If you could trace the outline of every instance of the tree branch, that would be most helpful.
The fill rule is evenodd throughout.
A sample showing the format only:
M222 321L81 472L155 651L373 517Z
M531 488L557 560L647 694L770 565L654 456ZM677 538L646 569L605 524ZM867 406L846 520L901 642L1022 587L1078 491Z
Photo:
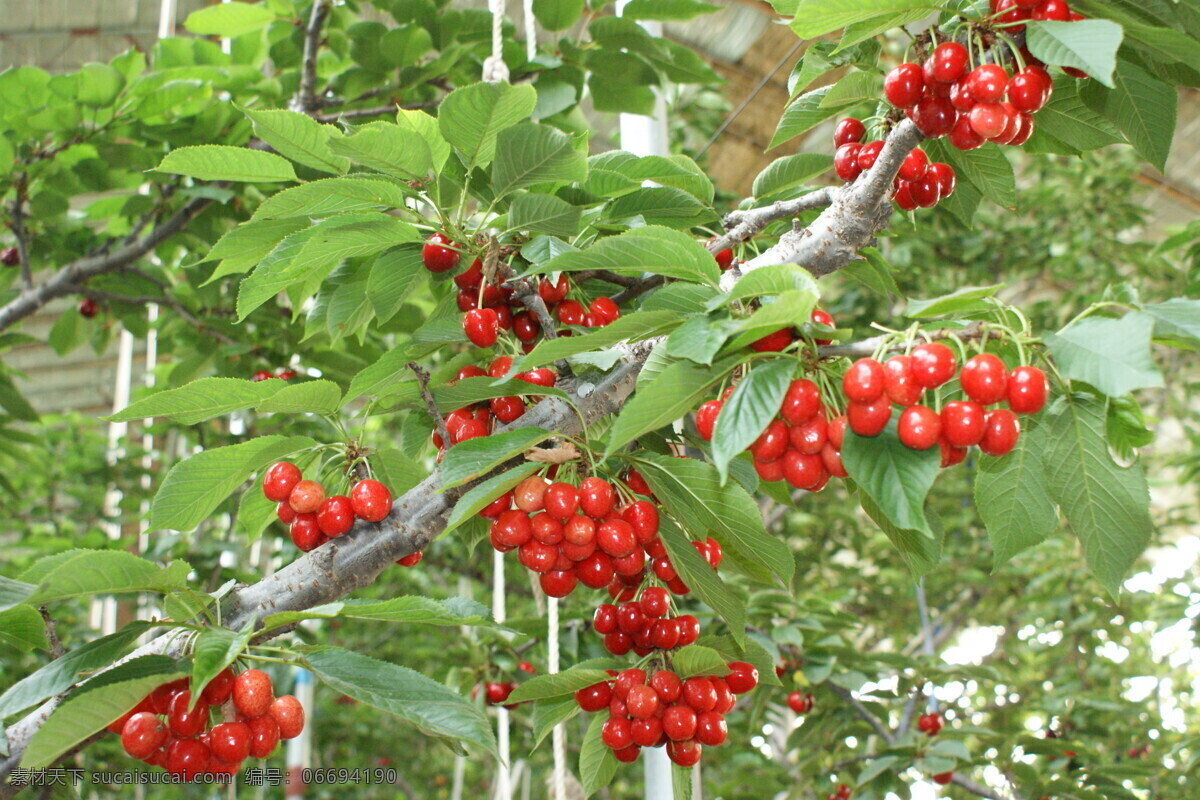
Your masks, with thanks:
M322 27L332 8L330 0L314 0L306 31L299 86L291 105L293 110L309 113L319 108L319 101L316 95L317 61L320 44Z
M26 200L27 184L26 174L22 173L15 180L15 197L11 211L11 228L13 232L19 257L22 284L27 291L33 287L31 268L29 257L28 235L24 225L24 205Z
M975 782L956 772L951 776L951 783L961 787L971 793L989 800L1011 800L989 788Z
M57 634L57 625L55 620L49 611L47 606L43 605L38 608L39 613L43 619L47 638L50 645L51 660L55 660L62 657L64 653L64 649Z
M895 743L895 736L886 724L877 717L860 701L848 690L835 684L827 683L828 687L836 694L852 706L861 718L868 723L879 736L890 746Z
M350 120L394 114L397 109L410 110L420 110L438 107L442 99L434 100L405 104L393 103L374 107L359 109L352 109L334 113L321 113L312 115L315 120L322 123L328 123L343 120Z
M445 422L429 389L430 374L414 361L410 361L405 366L413 371L416 377L422 399L440 437L445 448L451 447L452 443Z
M770 223L777 220L795 216L805 211L826 207L832 204L836 187L825 187L788 201L779 201L771 205L749 210L735 210L724 216L723 223L728 232L707 245L709 251L715 253L744 241L758 234Z

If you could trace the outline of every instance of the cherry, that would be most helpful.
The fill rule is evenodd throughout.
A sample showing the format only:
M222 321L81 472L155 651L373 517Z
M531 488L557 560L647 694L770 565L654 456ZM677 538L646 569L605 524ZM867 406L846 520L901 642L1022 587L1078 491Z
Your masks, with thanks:
M948 785L952 780L954 775L953 771L941 773L932 776L932 780L939 785Z
M910 195L913 203L919 208L931 208L941 200L940 185L936 178L927 173L922 178L910 184Z
M389 490L381 483L373 479L365 479L358 482L351 490L350 499L354 513L361 519L368 522L380 522L390 513L393 499Z
M657 535L659 527L659 516L656 508L651 502L639 500L631 504L621 511L621 516L633 529L638 542L644 546L654 540Z
M898 435L900 440L905 446L915 450L927 450L936 445L940 437L942 424L940 416L930 408L920 405L914 405L904 410L900 417L898 424Z
M635 745L646 747L658 746L664 737L661 719L652 716L646 719L635 719L632 724L632 738Z
M511 491L503 494L490 503L483 509L479 512L479 516L486 519L497 519L502 512L510 509L512 504L513 496Z
M502 704L507 698L508 693L504 684L490 681L485 683L485 697L488 704L496 705Z
M958 119L949 134L950 143L957 149L965 151L976 149L984 144L986 139L975 131L968 114L965 114Z
M998 408L988 412L985 418L985 430L979 445L982 452L994 456L1000 456L1009 453L1015 446L1019 437L1020 425L1016 416L1010 409Z
M290 507L298 514L309 514L317 511L325 499L325 493L321 484L310 480L300 480L293 488L289 495L288 500Z
M566 543L581 547L593 545L595 541L596 527L594 520L581 514L576 514L571 516L563 526L563 535ZM589 551L584 557L592 553Z
M129 717L120 731L122 746L129 755L138 759L145 759L165 744L169 735L167 726L162 723L157 715L149 711L140 711Z
M712 710L716 704L716 692L710 680L701 676L685 679L683 687L683 701L698 713Z
M865 132L865 127L859 119L851 117L847 117L840 120L835 128L833 140L836 147L849 143L861 142Z
M956 187L956 176L955 172L951 166L943 162L933 162L929 166L927 177L932 177L938 182L939 194L940 199L944 199L950 196L954 191Z
M963 390L969 398L983 405L991 405L1007 397L1008 372L1003 362L993 354L984 353L974 356L966 361L960 373L960 382Z
M293 488L302 480L302 474L299 468L289 462L276 462L264 473L262 485L264 495L270 500L278 503L288 500Z
M1030 137L1033 131L1034 122L1031 114L1024 112L1018 112L1016 116L1019 124L1017 134L1007 144L1015 146L1023 145Z
M561 522L567 523L579 508L579 491L575 486L562 482L554 482L547 488L544 499L546 511L552 516Z
M1040 72L1028 68L1017 73L1009 80L1006 91L1009 102L1019 111L1033 113L1041 109L1049 99L1052 85Z
M596 299L590 304L589 311L597 321L599 327L607 326L616 320L620 315L619 309L615 302L609 297L601 297Z
M873 358L861 358L854 362L843 377L842 386L847 397L851 402L864 403L870 403L878 399L883 395L885 387L885 375L882 365Z
M696 413L696 424L698 432L705 441L711 441L719 413L723 405L723 400L711 400L702 404Z
M994 139L1003 133L1008 123L1009 119L1002 105L998 103L988 102L979 102L968 114L968 119L973 130L984 139Z
M463 330L469 341L478 347L487 348L495 345L499 331L499 317L496 311L490 308L477 309L467 311L463 319Z
M78 307L78 313L86 319L94 318L98 312L98 304L91 298L84 298L80 303Z
M626 702L630 716L639 719L646 719L655 716L659 709L659 697L652 687L645 685L633 686L629 691Z
M426 269L434 273L442 273L454 269L459 263L461 256L451 239L441 233L434 233L426 241L422 248L422 261Z
M898 108L905 109L912 107L921 99L924 89L924 77L922 68L916 63L906 62L890 70L885 77L884 86L884 94L889 103Z
M527 478L520 482L513 490L513 497L514 505L522 511L529 513L541 511L544 507L544 500L548 484L544 478L535 475Z
M1025 25L1021 23L1030 18L1029 12L1018 6L1015 0L995 0L991 4L993 12L997 14L995 18L995 23L1007 25L1005 30L1014 33L1019 33L1025 31Z
M556 314L560 323L567 325L579 325L583 324L586 311L582 305L576 301L572 300L564 300L558 306L556 310Z
M599 589L609 584L613 579L615 574L610 557L603 552L597 552L577 563L575 570L578 580L590 588Z
M693 740L673 741L667 743L666 749L668 756L672 762L679 766L687 768L694 767L701 759L703 748L701 744Z
M196 708L189 710L192 694L188 691L182 691L174 695L169 706L168 719L171 735L177 738L194 738L204 731L208 721L208 706L202 703L197 704Z
M760 480L767 482L776 482L784 479L783 468L783 461L780 459L775 461L765 462L753 460L752 464Z
M517 664L517 669L528 674L532 675L536 674L536 668L528 661L522 661Z
M416 551L400 558L396 562L398 565L406 567L412 567L417 565L423 558L423 551Z
M670 609L669 593L661 587L647 587L642 593L639 603L642 614L646 617L652 619L658 619L666 616Z
M835 329L836 325L832 316L826 311L819 309L814 309L810 315L810 322L827 327L831 329ZM818 345L827 345L832 343L831 339L814 338L814 342Z
M553 369L546 368L537 369L518 374L516 379L538 386L549 388L554 386L556 382L557 376Z
M194 739L180 739L171 742L167 749L166 770L170 773L179 776L184 780L189 781L193 780L208 770L211 759L210 749L202 743Z
M891 415L891 405L885 394L871 403L859 403L851 402L847 404L847 419L849 427L859 436L873 437L882 433Z
M18 247L9 246L0 251L0 264L11 267L20 265L20 257Z
M784 479L794 488L812 491L821 484L826 475L826 470L820 455L803 454L795 450L788 450L783 459L783 471Z
M633 639L627 634L618 631L604 636L604 645L607 650L614 655L623 655L629 652L633 645Z
M584 513L594 518L601 518L607 515L612 510L615 497L613 486L608 482L596 477L588 477L581 482L579 488L579 498L580 508Z
M946 440L944 434L939 441L939 446L941 454L941 460L940 467L947 468L962 462L966 458L967 450L965 447L958 447L950 445Z
M728 678L718 678L711 679L718 698L714 711L719 714L725 714L732 710L736 702L734 694L731 690L727 682Z
M249 726L242 722L226 722L213 727L210 733L208 742L212 755L226 764L237 764L245 760L249 755L251 734Z
M558 560L558 549L551 545L547 545L532 538L519 547L519 562L528 569L539 574L548 572L555 568Z
M1030 414L1039 412L1045 405L1049 390L1048 382L1045 375L1040 369L1030 366L1021 366L1012 370L1009 376L1007 388L1007 402L1011 410L1019 414Z
M534 316L529 311L522 311L514 316L512 322L513 331L518 340L524 343L532 343L536 338L540 331L540 325Z
M1071 12L1067 3L1063 0L1044 0L1033 9L1031 16L1032 19L1042 21L1059 21L1063 22L1070 21Z
M821 406L819 389L812 381L805 379L798 379L791 382L785 395L779 414L782 419L791 426L801 425L813 419L817 414Z
M241 672L235 679L232 693L234 704L238 712L248 718L257 718L267 713L274 698L271 680L267 674L257 669L251 669Z
M980 404L970 401L952 401L944 406L941 412L943 435L948 444L955 447L968 447L979 443L985 432L985 412Z
M250 745L250 757L262 759L268 757L274 750L280 738L279 726L274 717L268 714L244 720L250 729L251 734Z
M289 528L289 535L295 546L303 552L309 552L327 541L327 537L321 532L316 513L297 514Z
M349 531L353 524L355 515L349 498L343 495L336 495L325 499L316 513L318 526L323 534L331 538L340 537Z
M202 701L208 705L220 705L229 699L232 692L235 676L231 668L227 667L205 685L201 695Z
M902 180L914 181L918 180L924 176L928 168L929 162L928 156L920 148L916 148L908 153L901 165L898 175Z
M148 698L149 702L149 708L144 710L150 710L157 714L165 716L169 713L170 705L175 694L185 689L188 685L187 679L180 679L159 686L152 690Z
M937 342L928 342L916 346L911 353L913 374L918 383L925 388L936 388L947 382L953 376L957 366L957 361L952 350L945 345Z
M686 614L676 618L676 622L680 628L680 635L679 646L685 646L693 643L698 639L700 632L700 625L698 620L694 615Z
M677 674L669 670L657 670L649 680L649 684L655 691L660 701L664 706L676 702L682 695L683 685Z
M297 377L297 373L293 370L282 370L275 376L279 379L286 381L288 381Z
M731 672L725 679L728 689L735 694L744 694L753 690L758 685L758 669L751 664L743 661L736 661L727 664Z
M857 142L850 142L839 146L835 151L834 160L834 169L840 179L847 182L854 181L863 171L859 163L859 157L863 146Z
M788 428L782 419L775 418L768 424L766 428L751 445L749 449L754 458L760 461L773 461L783 456L788 446Z
M698 714L697 724L696 739L700 744L707 746L719 746L726 741L728 733L727 724L723 716L716 712L711 711Z
M487 425L477 419L470 419L459 426L455 432L451 432L452 444L456 444L476 438L486 437L489 432Z
M500 514L490 527L490 532L495 541L510 549L520 547L532 539L532 527L528 515L519 510L507 510Z
M481 259L476 258L467 270L455 276L453 280L456 285L459 289L464 291L477 290L482 283L483 279L482 269L483 263Z
M948 98L927 95L923 98L911 109L910 117L922 133L929 138L937 138L950 132L957 120L957 111Z
M913 370L913 362L911 356L901 355L890 357L883 363L884 383L884 389L890 401L895 404L903 406L911 406L919 400L924 388L916 380Z
M884 145L884 141L880 140L867 143L862 145L858 153L858 164L860 171L865 171L871 169L874 165Z
M792 691L787 698L787 704L792 711L798 714L805 714L811 711L814 706L814 701L811 694L803 694L798 691Z
M622 750L632 745L632 724L630 719L613 717L605 721L602 727L601 737L604 744L614 750Z
M517 395L490 399L489 406L492 413L500 422L505 424L510 423L521 417L526 409L525 402Z
M561 274L558 280L555 284L551 284L547 279L543 279L539 282L538 289L538 293L541 298L546 304L551 305L561 302L565 299L569 289L569 283L566 274Z
M997 103L1003 98L1009 77L1007 71L1001 66L997 64L982 64L970 72L966 79L966 88L973 98L980 103Z
M788 432L790 447L799 453L809 455L818 454L824 446L828 435L828 424L823 415L818 414L803 424L792 427Z
M676 742L691 739L695 734L698 720L696 711L687 705L674 705L665 709L662 719L663 730L669 739Z
M918 206L917 202L913 199L910 182L897 180L896 184L896 188L892 198L898 207L905 211L914 211Z
M917 721L917 727L919 731L931 737L936 735L940 731L943 726L943 719L940 713L934 712L920 715Z
M782 328L751 343L750 348L757 352L775 352L784 350L793 340L793 331L789 328Z
M606 603L597 607L593 615L593 627L597 634L605 635L617 631L617 609L615 605Z
M657 619L650 628L650 642L653 647L662 650L670 650L679 645L681 634L681 626L676 619Z
M259 370L254 372L250 380L253 382L261 382L272 379L274 377L268 370Z
M937 81L943 83L953 83L957 81L964 75L968 62L968 53L966 48L956 42L945 42L935 47L931 57L932 65L932 77Z

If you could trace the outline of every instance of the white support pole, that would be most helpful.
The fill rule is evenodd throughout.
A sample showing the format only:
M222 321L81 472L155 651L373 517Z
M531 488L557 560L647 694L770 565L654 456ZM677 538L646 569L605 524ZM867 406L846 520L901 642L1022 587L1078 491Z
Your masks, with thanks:
M497 717L497 738L499 755L493 796L494 800L511 800L509 724L509 715L507 710L501 706L496 709ZM497 624L504 624L506 617L504 562L503 553L495 550L493 562L493 617Z
M553 787L552 800L566 800L566 731L564 723L560 723L552 730L553 762ZM559 599L551 596L548 600L548 629L549 637L548 670L551 675L560 672L559 609Z
M620 148L639 156L669 156L669 146L666 103L661 90L654 88L655 102L653 114L649 116L622 113L620 117ZM642 755L644 770L644 800L673 800L671 765L664 748L643 748ZM652 36L661 36L663 31L661 22L643 22L638 23ZM617 14L620 16L629 0L617 0Z
M526 40L527 60L532 61L537 55L537 25L533 10L534 0L524 0L523 9L524 13Z
M113 393L113 414L128 406L131 392L134 339L130 331L122 329L118 345L118 360ZM90 618L91 625L103 635L108 635L116 632L117 614L117 601L112 595L92 600ZM122 494L115 485L110 484L104 497L102 527L110 541L121 539L121 524L109 520L117 515ZM128 423L109 423L106 455L106 459L110 465L116 464L124 454L119 444L128 431ZM77 313L71 309L62 313Z
M287 780L285 794L286 798L303 798L307 787L303 779L304 770L311 766L312 735L315 728L314 699L314 684L312 672L300 667L294 667L294 685L293 694L299 700L304 712L305 724L301 734L287 742L286 753Z

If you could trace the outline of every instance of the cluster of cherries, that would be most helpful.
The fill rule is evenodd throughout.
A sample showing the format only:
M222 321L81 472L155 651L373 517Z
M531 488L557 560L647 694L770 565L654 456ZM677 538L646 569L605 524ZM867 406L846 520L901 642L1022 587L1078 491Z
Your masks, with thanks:
M930 712L918 716L917 723L917 730L929 737L934 737L941 731L944 725L944 719L939 712Z
M987 141L1016 146L1024 144L1033 132L1033 115L1045 105L1052 93L1052 79L1042 64L1023 47L1013 75L1001 63L982 63L972 68L969 50L954 40L937 45L923 63L906 62L892 69L885 77L884 93L889 103L905 111L925 136L932 138L948 135L951 143L961 151L981 147ZM1064 0L990 0L995 22L1013 33L1022 31L1026 20L1055 21L1077 21L1085 17L1072 11ZM1085 73L1071 68L1064 68L1069 75L1087 77Z
M648 558L656 559L667 556L658 534L659 514L655 504L640 499L618 507L618 493L612 484L598 477L585 477L578 486L562 481L550 482L538 474L527 478L480 511L480 516L491 521L488 534L493 548L501 553L517 550L519 563L538 574L542 590L549 596L561 598L571 593L579 582L595 590L612 585L610 591L620 593L623 587L637 587L643 579Z
M661 669L648 676L642 668L632 668L619 672L609 670L610 679L576 691L575 698L581 709L590 712L608 711L609 717L602 726L601 739L620 762L633 762L638 758L641 748L666 745L666 752L674 763L684 767L693 767L700 761L704 746L715 747L725 743L728 732L724 717L735 705L735 696L749 692L758 685L758 671L751 664L741 661L728 663L729 673L723 677L690 677L684 680L672 669Z
M930 208L951 195L956 187L956 173L950 165L943 162L931 162L922 148L915 148L906 157L894 182L893 200L903 210L910 211L918 208ZM862 122L851 116L839 121L834 133L835 154L834 167L838 177L847 182L853 181L863 172L873 167L884 145L884 140L861 143L866 131Z
M1033 366L1021 366L1009 371L1001 359L987 352L969 358L957 376L966 399L947 402L939 412L919 403L925 390L938 388L954 378L958 362L952 349L938 341L917 345L910 354L893 356L883 363L869 357L854 361L843 377L842 387L848 401L846 415L849 427L860 436L875 436L881 433L892 415L892 405L903 406L898 422L899 441L911 449L926 450L939 445L944 467L963 461L967 448L977 445L986 454L997 456L1009 453L1017 443L1020 427L1017 415L1037 413L1046 403L1049 388L1044 372ZM985 408L1004 401L1009 408Z
M119 735L124 749L132 757L162 768L184 780L191 781L206 775L235 775L247 758L265 759L274 751L279 741L294 738L301 733L305 721L303 707L294 696L286 695L276 698L270 677L262 671L250 669L236 675L227 667L204 687L194 708L188 679L181 679L158 687L128 712L107 726L109 731ZM213 724L213 707L220 707L221 722Z
M520 396L515 395L496 398L455 410L445 417L444 423L451 440L447 444L436 430L432 435L432 441L439 450L439 460L447 447L451 447L464 441L489 435L496 421L506 424L514 421L523 415L526 409L526 401ZM453 383L466 378L485 377L501 378L509 374L513 361L511 356L502 356L495 359L486 370L476 365L468 365L459 370ZM539 368L516 374L515 378L537 386L549 388L555 385L558 374L551 368Z
M647 656L656 649L664 651L693 644L700 635L700 623L694 615L688 614L670 617L670 596L666 588L654 586L642 588L638 599L629 598L618 605L607 603L598 606L593 615L593 627L596 633L604 637L604 647L614 655L625 655L632 649L640 656Z
M841 459L841 449L846 423L843 417L831 418L821 400L819 388L811 380L801 378L791 382L776 416L748 449L760 479L771 482L785 480L795 488L816 492L824 488L831 477L847 478ZM725 400L732 391L732 386L721 398L708 401L701 405L696 414L696 426L701 437L710 442L714 436Z
M519 303L513 303L514 290L499 280L486 281L482 259L476 258L468 269L453 278L459 290L456 297L458 308L464 312L463 329L469 341L481 348L493 347L502 331L512 331L526 353L532 350L541 331L541 325L536 315ZM577 325L589 328L606 326L620 317L619 308L611 298L601 297L593 300L587 308L578 301L566 298L571 286L564 273L555 283L543 278L538 282L538 295L562 325ZM443 273L455 269L461 261L460 247L443 233L434 233L422 247L422 263L430 272ZM561 331L558 335L570 335L571 331Z
M259 370L254 373L251 379L252 382L260 382L272 379L276 379L288 381L297 377L297 373L291 369L286 368L280 370L274 374L267 370Z
M378 522L384 519L391 510L392 498L390 491L381 483L373 479L364 479L355 483L349 495L326 496L324 487L316 481L303 479L301 470L290 462L282 461L274 464L264 473L262 485L264 495L271 501L278 503L276 513L279 520L288 525L293 543L303 552L307 552L350 531L356 518L369 522Z

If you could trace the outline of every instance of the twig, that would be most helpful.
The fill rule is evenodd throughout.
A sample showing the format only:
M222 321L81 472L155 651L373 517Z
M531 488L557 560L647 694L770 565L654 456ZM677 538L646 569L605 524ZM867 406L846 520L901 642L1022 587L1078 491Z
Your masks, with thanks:
M795 216L805 211L827 207L833 202L835 189L827 186L788 201L778 201L772 205L748 210L735 210L726 215L722 222L727 232L707 245L707 249L714 254L735 244L743 242L759 233L769 224L777 220Z
M132 228L121 244L128 245L135 241L148 224L156 218L161 211L163 206L161 204L142 215ZM163 188L161 195L160 200L163 204L175 193L178 187L177 185L170 185Z
M586 270L574 274L575 283L581 283L593 278L624 287L628 287L636 285L640 279L633 276L623 275L607 270Z
M328 123L340 120L348 120L372 117L395 113L397 109L410 110L418 110L434 108L441 104L441 99L404 104L397 103L361 109L352 109L334 113L313 114L314 119L322 123Z
M314 0L306 32L299 86L297 93L292 102L293 110L309 113L320 106L316 97L317 61L322 27L332 8L330 0Z
M980 797L987 798L990 800L1008 800L1010 799L986 787L979 784L956 772L951 777L951 782Z
M145 306L153 303L169 307L184 320L201 332L227 345L237 344L236 340L204 324L177 300L168 296L155 297L151 296L126 296L105 291L82 288L78 293L99 302Z
M42 605L38 610L44 622L47 639L51 647L50 653L52 659L57 659L62 657L64 653L64 649L57 634L57 626L56 622L48 610L48 606Z
M851 705L862 719L868 723L874 730L889 746L894 743L895 737L891 730L848 690L835 684L829 683L829 687L832 691Z
M14 181L15 197L11 211L11 227L16 241L16 245L19 256L22 284L26 290L31 289L33 285L27 236L27 232L24 226L24 205L26 200L27 182L27 177L25 173L21 173Z
M439 435L443 442L443 447L449 447L451 442L444 419L440 412L429 388L430 374L414 361L410 361L405 366L414 372L419 386L422 399Z
M613 301L619 305L637 297L644 293L665 283L664 277L660 275L652 275L639 279L635 279L635 282L612 297Z

